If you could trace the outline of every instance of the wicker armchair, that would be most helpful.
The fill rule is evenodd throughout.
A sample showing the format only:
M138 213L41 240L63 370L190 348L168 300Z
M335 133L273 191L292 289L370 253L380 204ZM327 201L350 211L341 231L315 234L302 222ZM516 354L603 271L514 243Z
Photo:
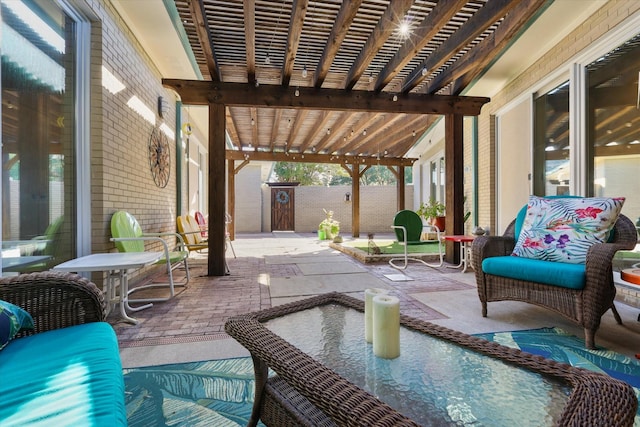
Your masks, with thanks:
M623 323L614 305L616 291L613 280L612 267L612 258L618 250L630 250L636 245L637 237L635 226L626 216L620 215L614 227L612 242L592 245L587 255L585 284L583 289L573 289L487 274L482 271L482 262L485 258L511 255L517 240L515 236L515 219L507 228L503 236L481 236L475 239L472 246L472 261L474 266L479 297L482 305L482 316L487 317L487 302L509 300L522 301L551 309L585 328L585 346L591 349L595 348L595 334L600 324L601 316L611 308L618 324Z
M34 322L34 330L21 332L18 337L36 334L42 332L86 323L104 321L106 317L106 304L102 292L90 281L76 274L49 271L7 277L0 279L0 299L16 305L24 309L32 315Z

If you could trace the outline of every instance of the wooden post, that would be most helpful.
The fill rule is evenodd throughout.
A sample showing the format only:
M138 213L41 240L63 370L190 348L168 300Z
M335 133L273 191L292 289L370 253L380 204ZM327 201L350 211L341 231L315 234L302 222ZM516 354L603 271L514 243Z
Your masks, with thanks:
M360 234L360 168L359 164L354 164L352 171L352 237L358 238Z
M447 114L445 117L445 164L446 174L445 178L446 198L446 224L445 229L448 235L459 235L464 233L464 224L463 220L464 216L464 152L463 129L463 116L459 114ZM459 261L459 252L452 242L447 241L446 250L446 261L457 264Z
M208 276L224 276L226 272L225 265L225 142L225 105L209 103L209 198L208 244Z
M230 158L227 162L227 172L228 180L227 191L228 207L227 211L233 220L235 217L235 177L236 173L235 168L235 161ZM227 228L231 240L235 240L235 221L232 221Z
M397 180L397 211L404 210L406 205L405 196L405 170L404 166L400 165L396 167L398 167Z

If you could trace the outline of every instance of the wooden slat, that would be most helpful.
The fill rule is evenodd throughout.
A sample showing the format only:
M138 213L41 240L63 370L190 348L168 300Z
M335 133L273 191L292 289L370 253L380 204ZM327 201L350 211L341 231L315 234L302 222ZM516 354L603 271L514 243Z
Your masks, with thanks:
M179 93L184 104L196 104L201 105L211 103L225 104L231 106L259 106L275 108L309 109L343 111L357 111L426 114L460 114L470 116L478 115L482 106L490 100L484 97L468 97L440 95L411 94L401 94L397 96L397 101L393 101L392 94L366 91L350 91L316 88L299 88L299 96L295 96L294 89L280 86L262 85L258 87L248 84L201 81L169 79L162 79L163 84L173 88Z
M333 61L345 38L363 0L350 0L343 3L334 23L333 27L329 36L322 55L315 72L315 79L313 86L320 88L324 81Z
M388 62L380 73L376 81L374 91L380 91L386 87L389 83L414 56L432 39L467 2L467 0L440 0L427 17L428 22L421 24L401 47L391 61Z

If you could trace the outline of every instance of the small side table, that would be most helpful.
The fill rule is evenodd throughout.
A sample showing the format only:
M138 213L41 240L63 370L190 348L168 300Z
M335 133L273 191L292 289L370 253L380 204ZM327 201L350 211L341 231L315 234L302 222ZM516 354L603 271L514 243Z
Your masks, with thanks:
M469 254L468 252L470 248L469 244L475 239L475 236L459 235L451 235L447 236L444 236L444 240L456 242L460 244L460 263L455 266L449 266L452 268L458 268L463 267L462 272L465 273L469 264L470 266Z

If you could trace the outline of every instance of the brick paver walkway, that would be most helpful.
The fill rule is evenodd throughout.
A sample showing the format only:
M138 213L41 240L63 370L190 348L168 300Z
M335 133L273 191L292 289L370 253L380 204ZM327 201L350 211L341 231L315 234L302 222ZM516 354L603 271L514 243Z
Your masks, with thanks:
M154 304L151 308L131 313L140 322L136 325L122 322L116 313L112 313L109 318L116 331L121 347L207 340L225 338L224 325L227 319L232 316L271 307L269 287L264 285L264 277L290 277L303 275L296 263L265 263L265 253L276 256L279 249L273 241L272 233L266 233L257 239L264 239L264 245L256 244L256 235L249 236L251 244L243 248L243 236L233 243L239 258L227 257L231 275L222 277L208 277L206 255L197 254L190 262L191 281L186 288L177 288L178 295L168 301ZM411 276L415 280L407 282L393 282L383 275L400 273L385 262L373 264L363 264L346 255L340 254L344 259L365 267L368 272L396 289L394 294L400 298L402 313L427 320L445 317L411 297L410 294L446 290L466 289L470 286L451 279L452 269L433 269L423 266L416 266L411 269ZM304 238L316 245L313 249L334 252L325 244L321 246L309 236L302 236L300 241L286 241L282 249L284 255L293 255L301 249L295 243L305 244ZM174 281L184 280L184 273L181 268L174 271ZM133 295L138 297L153 291L142 291ZM161 274L153 281L164 281Z

